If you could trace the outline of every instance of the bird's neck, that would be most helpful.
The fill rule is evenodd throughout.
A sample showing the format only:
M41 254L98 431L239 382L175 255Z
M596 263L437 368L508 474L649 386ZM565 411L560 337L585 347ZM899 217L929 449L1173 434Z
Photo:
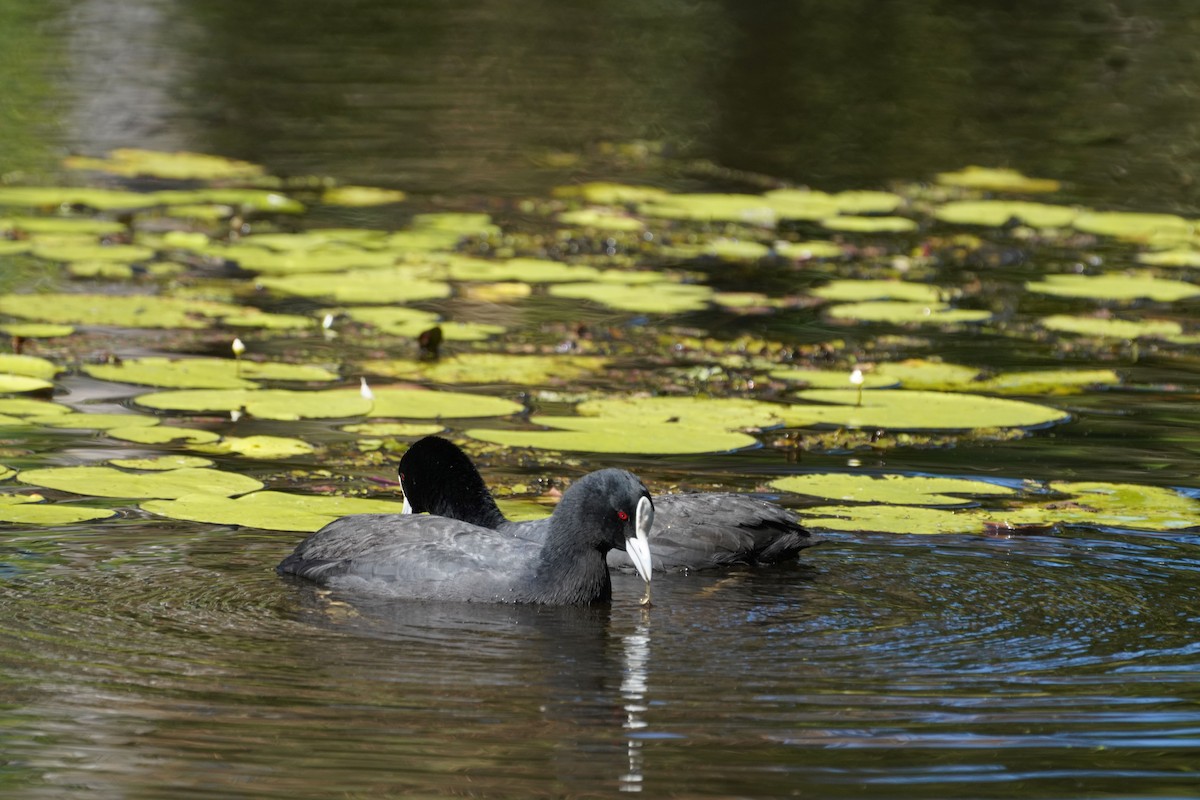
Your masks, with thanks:
M573 537L557 536L553 528L544 542L535 573L534 583L542 601L563 605L582 605L610 601L612 594L611 579L606 561L606 553L594 546L582 543Z

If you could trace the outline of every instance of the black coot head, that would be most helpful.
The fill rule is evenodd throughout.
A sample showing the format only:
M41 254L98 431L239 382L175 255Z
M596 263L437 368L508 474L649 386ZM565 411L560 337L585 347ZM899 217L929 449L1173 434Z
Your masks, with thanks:
M455 444L441 437L428 436L414 443L401 458L398 471L404 498L406 513L422 513L462 520L484 527L495 528L505 521L483 479L467 455Z
M555 523L570 531L571 537L580 538L603 551L615 548L627 551L643 579L649 582L651 573L648 537L653 522L654 508L650 493L636 476L624 470L614 469L602 469L588 474L572 485L566 492L554 513Z

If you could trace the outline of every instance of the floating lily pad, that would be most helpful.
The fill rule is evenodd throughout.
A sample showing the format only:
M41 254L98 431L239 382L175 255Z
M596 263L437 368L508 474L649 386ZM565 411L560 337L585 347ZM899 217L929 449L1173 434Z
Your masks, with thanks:
M4 219L0 219L0 231L16 231L32 234L83 234L89 236L100 236L124 233L127 229L126 225L116 220L108 220L89 217L51 216L41 217L24 216Z
M662 283L632 285L603 282L555 284L549 287L548 292L553 296L592 301L621 310L643 313L681 313L706 309L714 291L710 287L690 284Z
M213 461L198 456L180 455L166 455L152 458L137 458L113 459L109 461L110 465L126 469L153 471L169 470L183 468L201 468L213 466Z
M111 428L106 431L106 435L111 438L143 444L164 444L176 442L202 444L219 441L220 437L217 433L201 429L187 428L173 426L160 425L151 427L133 427Z
M1088 388L1120 385L1120 378L1114 371L1105 369L1076 369L1017 371L1001 373L985 379L976 367L917 359L881 364L876 367L875 374L898 379L906 389L923 389L941 391L959 391L1030 395L1067 394L1077 393Z
M1159 302L1171 302L1200 295L1200 286L1182 281L1159 278L1148 272L1133 271L1092 276L1072 274L1051 275L1040 281L1026 282L1026 289L1035 292L1067 297L1079 297L1110 301L1128 301L1147 299Z
M97 244L74 244L68 245L40 244L33 247L32 254L46 260L64 262L78 261L123 262L129 263L151 259L155 254L153 249L138 245L111 245L95 243Z
M829 307L824 312L832 318L872 322L884 322L896 324L929 324L938 325L973 323L988 321L993 315L987 310L958 309L945 304L898 301L869 301L865 302L841 304Z
M604 231L623 232L632 232L644 230L646 226L644 222L638 218L609 209L599 208L590 208L560 213L556 218L561 224Z
M899 534L973 534L982 532L982 521L968 509L960 511L912 506L872 505L854 506L821 506L804 509L800 512L806 526L816 530L856 532L879 532Z
M33 417L40 418L74 413L71 408L54 402L19 398L0 398L0 414L17 417Z
M424 331L435 326L441 327L444 341L481 341L504 332L503 326L487 323L442 321L437 314L407 307L366 307L358 306L342 309L342 313L354 320L371 325L388 334L416 338Z
M1183 334L1182 326L1172 320L1127 320L1089 316L1051 315L1041 319L1041 325L1050 330L1093 337L1126 340L1132 340L1140 338L1152 338L1169 339Z
M192 445L191 449L200 452L216 454L234 454L257 459L279 459L308 454L314 452L313 446L302 440L294 438L260 435L244 437L225 436L217 443Z
M1116 527L1168 531L1200 527L1200 502L1167 487L1097 482L1067 482L1057 481L1049 484L1051 490L1074 496L1076 503L1054 501L1041 505L1042 513L1063 524Z
M662 200L671 197L670 193L660 188L650 186L621 184L606 182L594 182L573 186L557 187L553 193L561 197L578 197L595 204L604 205L625 205Z
M301 495L270 491L259 491L236 499L211 495L184 495L170 500L154 500L140 504L143 510L168 518L224 525L240 525L270 530L312 532L335 520L347 515L369 513L401 513L402 502L346 497Z
M855 406L860 394L855 390L819 389L799 392L797 398L822 405L804 405L795 412L817 422L853 428L882 428L900 430L964 430L994 428L1029 428L1065 421L1070 415L1060 410L1023 401L972 395L926 391L881 389L861 393L862 406Z
M524 406L501 398L453 392L380 387L374 390L374 400L365 399L357 389L344 389L313 391L269 390L187 390L155 393L138 397L135 402L146 407L188 413L243 410L252 416L265 419L287 420L354 417L358 416L436 419L440 418L505 416L520 412Z
M166 152L129 148L122 148L111 151L108 158L68 157L62 162L67 168L102 171L127 176L151 176L179 180L251 180L263 176L266 172L261 166L247 162L205 154L182 151L176 152Z
M974 367L924 359L910 359L903 361L878 364L872 374L899 381L906 389L958 390L974 385L980 376L980 370Z
M0 374L0 393L18 393L47 391L53 389L53 384L42 379L19 375Z
M361 423L342 426L340 430L361 436L384 437L420 437L438 434L445 430L444 426L436 424L429 424L381 422L377 423Z
M1183 267L1195 268L1200 267L1200 250L1189 248L1179 248L1139 254L1137 260L1141 263L1152 266Z
M101 380L173 388L251 388L257 386L256 380L285 381L326 382L337 380L336 374L318 366L242 360L240 364L235 360L210 358L173 359L159 356L125 360L118 364L85 365L83 369L88 375Z
M1076 209L1049 204L1019 201L992 200L951 201L935 209L934 216L941 221L958 224L1001 227L1014 221L1038 228L1053 228L1068 226L1080 212Z
M959 171L941 173L937 174L937 182L943 185L982 190L1025 193L1044 193L1055 192L1060 189L1060 182L1056 180L1028 177L1013 169L968 166Z
M70 263L67 267L68 271L72 277L111 280L126 280L132 278L134 274L133 266L127 264L102 261L80 261Z
M1002 485L976 480L923 476L850 474L842 473L815 473L790 476L772 481L770 485L779 490L844 502L869 502L899 505L966 505L970 501L956 495L976 496L981 495L1013 495L1015 490Z
M1194 224L1176 215L1166 214L1124 212L1085 212L1078 215L1072 224L1075 228L1085 232L1135 240L1148 240L1157 236L1190 236L1195 228Z
M282 277L261 278L260 283L266 288L280 293L312 298L329 298L341 303L356 304L383 304L421 301L448 297L452 291L446 282L424 279L411 267L396 267L388 269L356 270L333 274L305 274Z
M9 354L0 354L0 373L5 373L45 379L52 379L62 368L48 360L32 356Z
M210 327L213 319L242 313L243 309L239 306L211 301L141 295L48 294L0 295L0 313L47 322L110 326L132 328L183 328L200 329Z
M322 196L322 202L326 204L354 207L360 207L390 204L401 202L406 199L406 195L403 191L364 186L340 186L326 189Z
M781 257L803 261L814 259L840 258L846 254L845 248L834 242L817 240L813 241L796 242L778 241L774 244L774 252Z
M14 323L0 326L0 331L14 337L34 339L39 338L57 338L71 335L75 330L74 326L43 323Z
M817 221L836 214L841 210L835 196L822 191L792 188L773 190L763 195L761 200L779 219Z
M434 362L401 359L363 362L362 367L368 373L396 378L420 379L438 383L456 384L461 383L507 383L533 385L570 380L584 375L599 373L609 363L605 358L595 356L543 355L510 355L494 353L465 353Z
M851 385L851 370L825 370L793 368L770 370L770 376L777 379L801 383L814 388L844 388ZM885 388L897 386L900 382L898 378L879 373L863 373L863 389Z
M316 323L314 319L300 315L269 313L254 309L245 309L243 313L224 316L221 320L222 324L237 328L247 328L271 330L302 330L315 327Z
M105 466L85 466L25 470L18 475L18 480L23 483L82 495L121 498L176 498L191 494L204 494L208 496L230 496L255 491L263 487L262 483L248 476L211 469L183 468L152 472L129 472Z
M638 210L642 215L678 220L687 220L709 222L736 222L767 227L774 227L778 215L770 200L758 195L730 194L674 194L638 203Z
M600 270L586 265L574 265L549 260L526 258L517 258L501 261L489 261L481 259L459 258L446 259L446 273L451 279L473 281L517 281L535 284L594 280L600 277Z
M30 495L9 495L0 495L0 521L14 524L56 526L106 519L115 516L117 512L106 509L88 508L71 505L55 505L45 504L42 496L34 494Z
M0 481L7 480L11 478L16 474L16 470L13 469L6 466L0 465Z
M914 231L918 226L915 221L904 217L890 216L865 216L841 215L820 220L821 225L827 229L845 232L868 233L902 233Z
M951 290L930 284L891 280L856 280L847 279L832 281L809 291L814 296L830 300L855 302L871 300L897 300L924 303L941 303L952 294Z
M756 261L770 256L773 252L770 246L756 241L721 238L710 241L705 249L705 254L727 261Z
M114 428L149 427L159 424L159 420L154 417L135 414L111 413L71 413L44 417L31 418L30 422L49 427L67 429L90 430L105 430Z
M137 192L80 187L36 187L0 186L0 206L12 206L30 208L51 208L81 206L102 210L121 210L151 207L158 204L152 195Z
M325 243L303 246L314 238L304 233L288 234L297 238L296 246L283 246L280 240L286 234L262 234L234 244L206 242L188 248L200 254L229 261L243 269L272 276L270 281L281 282L279 291L306 296L321 296L324 288L338 280L326 273L338 273L352 270L393 269L398 257L396 253L364 249L356 244Z

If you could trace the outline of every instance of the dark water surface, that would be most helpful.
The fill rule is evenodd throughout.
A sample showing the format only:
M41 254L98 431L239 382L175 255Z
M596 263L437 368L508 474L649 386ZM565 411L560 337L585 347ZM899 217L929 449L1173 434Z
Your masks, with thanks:
M0 531L0 796L118 798L198 797L611 796L624 790L683 797L1197 797L1200 780L1200 536L1086 530L1013 538L839 535L790 566L659 580L650 612L638 608L639 582L619 575L612 609L574 610L367 602L277 579L271 568L299 536L130 516L100 525ZM680 153L825 189L874 188L980 162L1068 180L1067 197L1095 206L1196 214L1200 115L1200 19L1191 3L702 2L304 3L159 0L29 4L0 0L0 175L49 170L63 153L133 146L213 152L263 163L275 175L320 175L406 189L430 204L529 195L575 179L622 179L620 163L598 176L559 163L548 152L585 152L605 140L657 139ZM853 456L864 467L1003 478L1123 480L1188 487L1200 485L1196 363L1113 355L1133 384L1175 388L1063 399L1076 421L1019 442ZM798 463L768 449L707 458L603 460L664 482L695 481L745 490L778 473L848 467L846 454L807 455ZM4 463L21 468L129 455L114 441L50 432ZM950 338L938 342L945 359L1019 367L1054 363L1054 345ZM73 375L58 382L71 401L104 400L104 386ZM667 166L651 179L676 189L721 182ZM770 335L820 341L822 330L766 321ZM24 273L2 276L7 290L50 280ZM521 475L528 466L497 463L496 472Z

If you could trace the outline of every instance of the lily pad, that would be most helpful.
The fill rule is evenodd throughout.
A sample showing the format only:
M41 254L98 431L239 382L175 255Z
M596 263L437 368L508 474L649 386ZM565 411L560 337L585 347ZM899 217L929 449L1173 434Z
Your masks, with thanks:
M806 526L816 530L859 532L867 531L900 534L973 534L982 532L982 520L968 509L960 511L912 506L874 505L853 506L821 506L804 509L800 512Z
M127 229L126 225L118 221L76 216L20 216L0 220L0 231L34 234L83 234L90 237L124 233Z
M80 261L119 262L131 263L152 258L156 254L152 248L136 245L112 245L95 243L97 244L74 244L68 245L40 244L33 247L32 254L49 261L66 262Z
M73 413L72 409L61 404L49 401L25 399L21 398L0 398L0 414L18 417L46 417Z
M209 358L173 359L160 356L125 360L118 364L85 365L83 369L88 375L101 380L173 388L251 388L257 386L256 380L283 381L326 382L337 380L337 374L318 366L242 360L239 364L236 360Z
M1192 248L1178 248L1174 249L1139 254L1137 260L1141 263L1152 266L1200 268L1200 251Z
M924 303L941 303L952 294L952 290L929 284L890 280L845 280L835 280L809 291L814 296L830 300L854 302L872 300L897 300Z
M215 454L233 454L258 459L280 459L313 453L315 448L306 442L295 438L259 435L244 437L225 436L217 443L192 445L191 449L200 452Z
M114 413L70 413L68 414L34 418L30 420L36 424L54 428L88 430L105 430L114 428L147 427L158 425L160 421L154 417L136 414Z
M1142 320L1127 320L1089 316L1051 315L1041 319L1042 326L1050 330L1099 338L1126 340L1145 338L1169 339L1183 334L1182 326L1171 320L1152 319Z
M827 424L853 428L881 428L897 430L965 430L995 428L1030 428L1068 420L1070 415L1058 409L1017 400L943 392L881 389L861 393L862 406L855 406L860 394L855 390L818 389L799 392L797 398L821 405L805 405L795 409L796 413L807 419Z
M844 502L869 502L899 505L967 505L970 501L956 495L1014 495L1016 491L1003 485L976 480L923 476L911 476L891 474L879 475L834 473L815 473L790 476L772 481L770 485L778 490Z
M398 203L404 201L407 196L403 191L364 186L352 186L351 185L327 188L322 195L322 202L329 205L336 205L354 207L364 207Z
M638 203L638 211L643 215L670 219L709 222L736 222L774 228L778 215L771 201L759 195L731 194L673 194Z
M627 205L666 199L672 196L666 190L652 186L623 184L607 182L593 182L572 186L556 187L554 194L560 197L577 197L598 205Z
M1182 281L1159 278L1148 272L1140 271L1121 272L1094 276L1071 274L1050 275L1040 281L1026 282L1026 290L1063 297L1078 297L1109 301L1129 301L1147 299L1158 302L1172 302L1183 299L1200 296L1200 286Z
M544 355L510 355L495 353L465 353L434 362L400 359L363 362L362 369L368 373L396 378L418 379L447 384L474 383L478 384L505 383L532 385L560 382L599 372L607 366L608 360L597 356Z
M152 471L157 471L184 468L201 468L213 466L213 461L198 456L180 455L166 455L152 458L136 458L114 459L109 461L110 465L125 469Z
M82 495L119 498L175 498L193 494L203 494L207 496L230 496L255 491L263 487L262 483L248 476L211 469L183 468L151 472L129 472L105 466L83 466L25 470L18 475L18 480L23 483Z
M11 478L16 474L16 470L13 469L6 466L0 465L0 481L7 480Z
M0 295L0 313L47 322L137 328L180 328L201 329L211 327L213 319L243 313L240 306L211 301L140 295L46 294Z
M0 522L16 524L53 526L64 525L107 519L116 516L117 511L69 505L55 505L45 504L42 496L34 494L30 495L21 495L9 494L0 496Z
M864 216L842 215L820 219L821 225L830 230L859 233L904 233L916 230L918 226L915 221L904 217L890 216Z
M239 314L233 314L222 317L221 321L224 325L237 328L248 328L270 330L302 330L315 327L316 321L312 318L300 315L270 313L248 308Z
M830 306L824 312L832 318L868 322L883 322L897 324L922 324L943 325L985 322L992 317L991 312L985 310L963 309L954 308L946 304L899 301L867 301Z
M556 218L561 224L604 231L621 232L633 232L645 230L646 225L642 220L614 210L602 208L590 208L559 213Z
M1076 209L1057 205L1020 201L992 200L951 201L935 209L934 216L941 221L957 224L1001 227L1014 221L1038 228L1054 228L1068 226L1080 212Z
M1133 240L1148 240L1158 236L1190 236L1195 230L1194 224L1179 216L1170 214L1123 212L1085 212L1078 215L1072 224L1075 228L1085 232Z
M0 326L0 331L14 337L34 339L41 338L57 338L71 335L75 330L74 326L43 323L14 323Z
M0 393L18 393L48 391L53 389L53 384L41 379L18 375L0 374Z
M270 491L259 491L235 499L203 494L184 495L174 499L149 501L141 504L142 510L169 518L223 525L240 525L269 530L312 532L335 520L347 515L367 513L401 513L402 502L347 497L301 495Z
M449 258L446 262L446 276L455 280L474 281L518 281L531 284L558 283L593 280L600 277L600 270L586 265L574 265L556 261L527 258L517 258L501 261L489 261L481 259L460 258Z
M800 242L778 241L774 243L774 252L781 257L802 261L818 259L840 258L846 254L845 247L834 242L818 240Z
M361 423L342 426L340 430L361 436L382 437L420 437L438 434L445 430L444 426L435 424L379 422L377 423Z
M166 152L129 148L122 148L111 151L108 158L68 157L62 162L67 168L100 171L127 176L151 176L179 180L250 180L264 176L265 171L261 166L248 162L225 158L218 156L184 151Z
M383 304L413 302L449 297L451 290L447 282L424 279L412 267L394 267L389 269L357 270L333 274L307 274L262 278L259 283L266 288L280 293L311 298L326 298L349 304Z
M1049 484L1051 490L1074 496L1076 503L1053 501L1042 506L1041 512L1063 524L1116 527L1166 531L1200 527L1200 501L1166 487L1097 482L1074 482L1056 481Z
M436 325L442 329L444 341L481 341L504 332L503 326L485 323L442 321L438 314L406 307L379 307L357 306L341 309L341 313L358 322L366 323L387 334L416 338L424 331Z
M1024 193L1046 193L1059 191L1061 185L1058 180L1028 177L1013 169L970 166L956 172L939 173L936 180L942 185L981 190Z
M813 388L845 388L851 384L851 370L827 370L788 368L772 370L769 374L772 378L805 384ZM898 378L875 372L862 374L864 389L873 389L895 387L900 383Z
M0 354L0 372L16 375L21 375L49 380L54 378L57 373L62 371L61 367L46 359L26 355Z
M1000 373L985 379L977 368L956 364L918 359L877 365L875 373L883 376L897 378L906 389L924 389L940 391L961 391L994 393L998 394L1049 395L1074 394L1088 388L1120 385L1121 379L1114 371L1105 369L1075 369L1018 371Z
M436 419L440 418L505 416L520 412L524 406L501 398L463 393L382 387L374 390L374 400L368 400L356 389L339 389L315 391L269 390L186 390L155 393L138 397L135 402L146 407L188 413L243 410L252 416L265 419L286 420L354 417L358 416Z
M151 427L133 427L111 428L106 431L106 435L110 438L145 444L164 444L177 442L199 444L203 444L218 441L221 437L217 433L201 429L179 427L175 426L158 425Z
M558 284L550 286L547 291L553 296L592 301L617 309L641 313L657 313L670 314L704 310L712 298L713 290L707 286L664 282L651 284L620 284L603 282Z

